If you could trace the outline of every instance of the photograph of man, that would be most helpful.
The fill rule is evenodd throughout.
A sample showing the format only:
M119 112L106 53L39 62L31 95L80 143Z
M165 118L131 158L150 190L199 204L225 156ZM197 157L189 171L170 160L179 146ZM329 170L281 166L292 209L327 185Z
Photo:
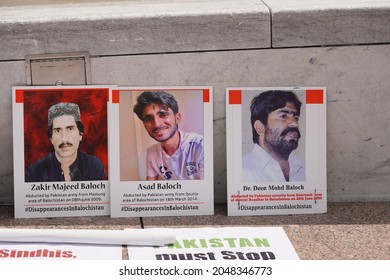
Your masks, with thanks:
M181 131L179 127L181 120L178 103L172 94L162 91L145 91L138 96L137 102L134 106L133 111L142 122L149 136L159 142L147 148L146 157L146 180L196 180L204 178L204 161L203 136L193 132L190 133Z
M250 106L252 134L252 140L255 145L251 151L243 156L242 167L242 180L246 182L268 182L305 181L305 168L304 164L297 156L292 153L297 148L301 136L298 123L302 104L295 93L291 91L277 90L269 90L261 93L254 97Z
M62 181L81 181L106 180L107 176L102 162L96 157L85 153L80 150L81 143L84 131L84 126L81 120L81 116L79 106L73 103L57 103L48 109L48 129L47 134L50 141L53 146L54 151L30 165L26 173L25 178L26 182L39 182Z

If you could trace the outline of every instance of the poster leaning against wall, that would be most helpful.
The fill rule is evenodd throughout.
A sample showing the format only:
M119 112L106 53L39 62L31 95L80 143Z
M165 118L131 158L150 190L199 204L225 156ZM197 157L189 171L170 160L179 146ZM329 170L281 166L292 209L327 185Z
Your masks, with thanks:
M227 169L228 195L227 199L229 215L263 215L325 213L327 208L326 189L326 89L322 87L301 87L287 88L276 87L272 88L228 88L226 92L227 135Z
M111 163L110 167L111 193L111 216L117 217L174 216L197 215L208 215L213 214L213 152L212 87L119 87L113 90L110 106L110 155Z
M65 86L45 87L29 86L27 87L13 87L13 115L14 159L14 183L15 217L24 218L109 215L110 211L108 166L108 99L111 90L109 86L83 86L71 87Z

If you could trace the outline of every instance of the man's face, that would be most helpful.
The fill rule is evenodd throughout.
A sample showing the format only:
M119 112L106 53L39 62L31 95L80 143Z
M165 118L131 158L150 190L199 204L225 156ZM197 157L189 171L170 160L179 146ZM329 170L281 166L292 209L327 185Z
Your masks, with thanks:
M59 160L74 157L76 157L78 148L82 137L73 116L66 115L55 118L53 121L53 128L51 142L53 145L56 155Z
M298 112L294 104L288 101L285 106L274 111L269 114L268 117L267 125L265 128L265 143L270 150L277 154L287 156L294 150L298 147L298 143L301 136L298 127L298 123L299 117Z
M175 115L173 111L169 108L156 103L153 103L144 107L143 114L143 121L145 128L149 134L154 139L159 142L164 142L172 138L175 134L178 129L178 125L180 122L181 117L179 112Z

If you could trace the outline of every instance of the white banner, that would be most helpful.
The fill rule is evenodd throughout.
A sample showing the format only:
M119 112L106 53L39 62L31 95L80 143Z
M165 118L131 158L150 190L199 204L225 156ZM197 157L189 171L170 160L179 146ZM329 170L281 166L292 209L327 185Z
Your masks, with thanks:
M282 227L224 227L222 228L152 228L147 230L157 233L163 230L167 230L176 237L176 241L172 244L166 246L154 247L128 246L129 260L227 260L256 260L260 261L271 260L295 260L299 258Z

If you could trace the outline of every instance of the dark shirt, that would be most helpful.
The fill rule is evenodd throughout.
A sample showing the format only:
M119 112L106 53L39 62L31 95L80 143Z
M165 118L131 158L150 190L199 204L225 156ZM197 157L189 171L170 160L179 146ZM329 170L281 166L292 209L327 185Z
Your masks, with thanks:
M34 163L28 168L27 173L25 179L26 182L36 182L65 181L64 175L60 163L53 152L40 159ZM98 158L79 151L77 157L75 161L70 167L70 175L72 181L84 181L103 180L107 180L107 176L103 166L101 162Z

